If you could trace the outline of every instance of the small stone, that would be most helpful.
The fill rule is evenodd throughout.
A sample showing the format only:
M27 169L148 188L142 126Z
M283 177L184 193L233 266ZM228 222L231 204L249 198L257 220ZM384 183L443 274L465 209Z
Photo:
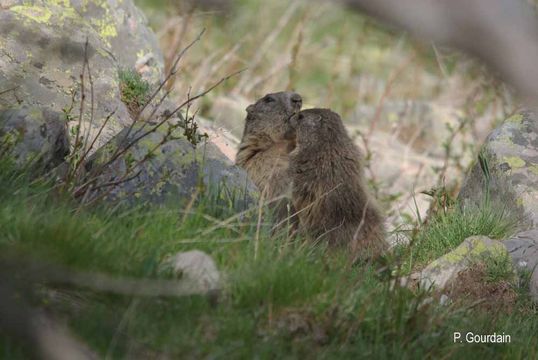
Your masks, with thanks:
M442 306L447 305L450 303L450 299L447 295L443 294L442 294L439 300L439 304Z
M190 281L199 287L200 291L203 292L209 293L220 289L221 276L214 261L211 256L200 250L190 250L192 251L180 252L166 259L161 268L171 268L175 274L182 279Z

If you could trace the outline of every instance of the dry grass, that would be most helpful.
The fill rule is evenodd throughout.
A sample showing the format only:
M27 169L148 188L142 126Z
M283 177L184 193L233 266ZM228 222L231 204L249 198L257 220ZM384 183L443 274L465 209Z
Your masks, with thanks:
M169 1L164 12L162 8L153 8L148 12L163 48L169 52L194 38L202 28L208 29L202 41L182 63L183 76L174 83L172 96L179 101L188 91L197 92L217 77L243 69L247 70L217 89L199 103L200 115L209 115L215 99L225 97L248 102L267 93L291 88L303 96L306 106L329 107L341 114L352 132L361 133L357 142L366 154L367 175L388 213L395 228L404 223L415 223L427 214L431 199L421 192L431 192L433 188L455 194L482 142L491 129L517 109L517 103L508 89L486 72L482 66L465 56L433 45L414 42L406 35L384 27L368 19L326 2L313 3L305 0L264 2L257 0L239 0L230 12L195 10L176 1ZM423 104L433 110L412 124L415 104ZM391 179L385 168L398 166L403 179ZM238 117L229 128L242 128L242 118ZM410 104L403 110L387 111L401 103ZM365 108L372 111L358 111ZM387 142L391 145L387 152Z

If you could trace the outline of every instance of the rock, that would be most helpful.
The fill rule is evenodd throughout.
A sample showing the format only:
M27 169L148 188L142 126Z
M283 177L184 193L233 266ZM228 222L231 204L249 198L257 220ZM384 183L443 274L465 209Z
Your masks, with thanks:
M220 96L215 99L211 108L210 115L214 120L214 127L217 129L221 129L226 132L230 132L234 137L240 139L243 132L246 115L245 109L252 101L239 96L232 98L224 96Z
M8 155L13 157L15 164L19 167L31 166L35 171L49 171L64 161L65 157L69 154L69 141L68 137L65 117L61 114L48 109L32 108L21 108L0 111L0 142L4 148L0 150L1 155L5 151Z
M532 230L521 232L502 242L506 247L514 265L517 270L528 274L530 278L529 287L530 292L534 300L538 302L538 229L532 229Z
M459 199L463 206L479 205L488 199L496 206L500 206L522 222L519 227L523 230L538 227L538 120L534 114L527 112L510 117L489 135L484 145L478 160L464 181L459 195Z
M161 267L162 270L169 268L173 271L175 275L192 283L199 288L201 293L205 293L217 290L219 290L221 286L221 276L213 259L207 254L199 250L190 250L192 251L180 252L166 259L163 263Z
M162 77L163 62L156 38L146 24L146 19L130 0L66 1L46 1L32 2L14 0L3 3L0 17L0 109L8 109L21 105L44 108L59 112L72 106L72 91L78 90L70 116L77 119L81 100L80 81L85 55L88 59L93 80L94 96L94 116L91 120L90 91L89 77L85 78L86 98L81 127L92 139L109 114L114 113L97 142L96 148L105 143L132 121L127 109L121 101L118 74L120 68L136 69L154 84ZM76 126L77 121L71 121L70 127ZM88 44L85 52L86 40Z
M467 239L455 249L429 264L420 274L420 287L427 289L434 287L440 290L456 278L459 272L469 268L476 260L484 256L502 256L508 253L502 243L484 236L474 236Z
M193 146L182 133L181 129L173 129L173 138L165 140L169 125L165 124L159 130L152 132L129 148L124 154L103 168L118 148L123 149L151 127L134 127L130 133L128 127L95 154L87 165L88 179L95 179L94 188L100 189L92 192L89 198L102 196L109 200L133 204L147 203L156 204L189 202L194 194L209 193L217 198L217 204L229 206L230 202L238 212L244 210L256 202L257 190L255 186L248 178L244 170L236 166L211 143L203 143Z
M197 117L197 122L199 126L201 131L205 132L208 136L209 140L231 161L235 163L235 159L238 148L240 142L238 137L234 136L232 133L222 126L218 126L215 122L201 117Z

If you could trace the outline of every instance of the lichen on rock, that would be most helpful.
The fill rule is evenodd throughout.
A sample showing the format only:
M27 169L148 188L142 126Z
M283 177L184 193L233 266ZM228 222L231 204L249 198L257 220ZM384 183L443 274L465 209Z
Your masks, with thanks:
M476 162L464 182L459 195L460 202L465 206L478 205L488 201L494 206L502 207L520 220L521 229L526 229L538 226L538 121L533 113L525 112L508 119L498 128L489 135Z
M111 201L118 201L128 204L138 204L143 203L160 204L172 202L176 204L187 201L197 192L200 196L207 192L218 192L218 196L224 202L234 202L233 206L239 211L244 210L255 202L258 195L256 188L243 170L234 165L210 142L195 146L185 137L180 128L174 128L170 137L168 127L173 126L167 123L158 129L150 132L138 141L133 141L154 127L150 125L137 124L133 129L126 128L105 146L94 154L91 160L87 165L88 179L94 179L92 197L103 197ZM118 152L122 156L115 157ZM115 184L110 187L105 184Z
M501 242L490 239L484 236L474 236L467 239L455 249L429 264L420 274L419 279L421 287L427 289L434 287L437 289L443 289L446 285L457 277L458 273L470 267L474 261L488 257L508 256L508 252Z
M155 85L162 79L163 62L155 35L147 26L147 20L131 1L102 0L98 1L52 0L29 2L16 0L6 4L0 13L0 76L1 92L8 89L14 89L0 96L0 110L22 106L41 107L61 113L64 109L72 108L73 98L76 103L73 116L78 118L81 99L80 77L86 57L91 68L85 72L85 87L86 101L82 117L81 129L91 136L95 136L107 117L113 113L96 143L96 148L105 143L131 122L130 114L120 98L120 88L117 74L120 67L133 68L139 66L140 54L152 54L151 58L145 58L145 65L141 71L146 80ZM90 71L93 79L94 107L90 105Z

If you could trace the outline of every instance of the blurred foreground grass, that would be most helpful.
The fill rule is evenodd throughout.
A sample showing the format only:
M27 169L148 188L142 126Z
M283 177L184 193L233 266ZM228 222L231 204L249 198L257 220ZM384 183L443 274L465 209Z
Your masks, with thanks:
M221 221L234 214L232 209L217 208L211 196L202 196L187 214L174 207L130 210L82 209L55 191L50 183L28 180L27 176L4 166L0 172L0 253L16 261L18 256L67 267L71 270L150 279L169 278L170 274L159 272L159 265L166 256L182 250L201 249L213 256L224 275L223 290L217 304L202 295L173 298L121 296L70 287L18 284L31 287L31 303L68 324L75 334L105 358L364 358L459 358L466 356L509 358L535 358L538 329L537 308L530 303L525 289L513 285L519 295L512 311L487 312L469 302L440 305L435 301L425 302L430 292L390 286L399 259L391 257L385 259L388 270L379 272L379 265L362 264L350 266L345 252L307 244L302 241L269 236L267 229L262 230L257 251L255 237L256 225L229 221L225 227ZM487 334L503 332L512 336L512 344L454 344L453 331ZM7 359L26 358L28 348L0 331L0 357ZM444 225L446 236L460 232L476 232L475 228L465 229L470 222L456 223L459 216ZM17 270L9 277L21 279Z

